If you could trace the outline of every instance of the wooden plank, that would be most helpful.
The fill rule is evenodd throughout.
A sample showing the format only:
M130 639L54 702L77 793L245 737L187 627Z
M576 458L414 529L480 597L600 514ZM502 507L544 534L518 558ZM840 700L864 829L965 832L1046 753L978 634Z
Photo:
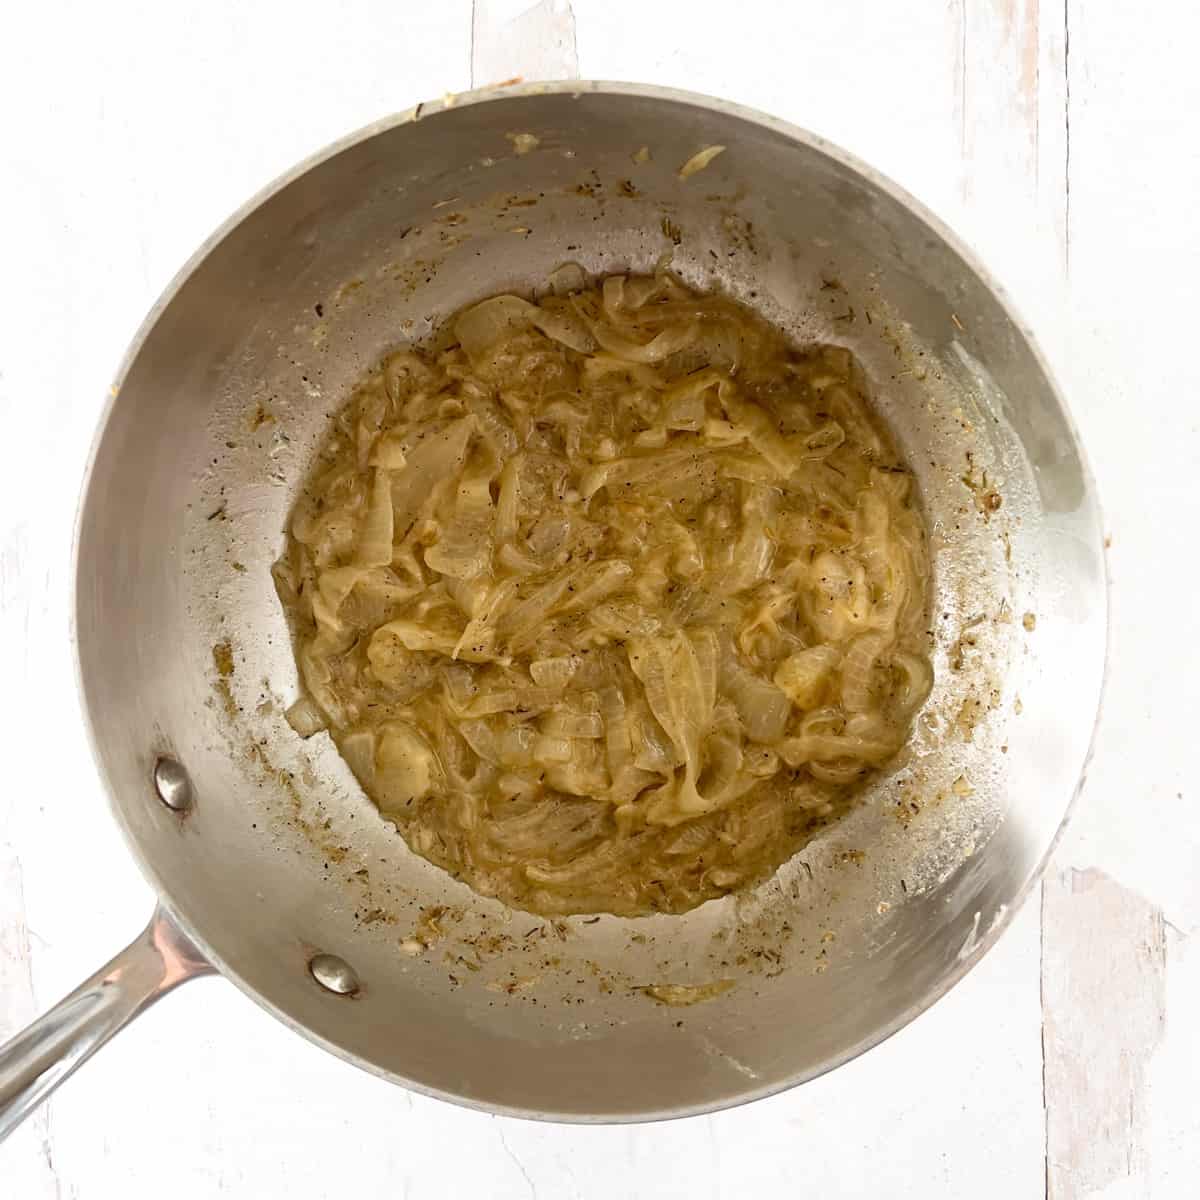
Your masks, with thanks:
M1061 363L1065 344L1063 298L1067 257L1067 135L1065 59L1065 0L959 0L954 9L962 39L955 50L955 116L960 130L959 195L943 212L1009 290L1054 360Z
M1200 389L1200 367L1192 353L1195 280L1200 273L1199 160L1192 149L1200 86L1192 49L1195 16L1151 7L1134 20L1119 5L1069 5L1069 188L1068 392L1099 482L1112 541L1109 559L1113 631L1106 698L1087 784L1046 888L1044 985L1047 990L1047 1106L1053 1195L1171 1197L1195 1194L1200 1169L1200 1106L1194 1081L1200 1076L1200 962L1194 933L1200 925L1200 841L1190 752L1200 697L1200 610L1191 600L1198 572L1190 546L1200 515L1194 480L1200 437L1192 399ZM1072 1070L1086 1065L1091 1076L1081 1094ZM1112 1041L1098 1046L1090 1018ZM1077 1104L1092 1123L1090 1130L1071 1114Z
M1097 870L1053 870L1044 882L1042 986L1047 1155L1047 1194L1050 1200L1068 1200L1101 1194L1140 1196L1148 1191L1148 1067L1164 1035L1166 947L1162 910Z
M1111 6L1071 4L1071 231L1069 396L1098 480L1112 542L1109 558L1113 631L1106 698L1086 789L1059 860L1062 866L1097 867L1162 908L1167 920L1189 935L1200 926L1200 835L1191 749L1200 702L1200 607L1193 601L1197 570L1192 546L1200 512L1195 476L1200 440L1194 397L1200 394L1200 360L1191 352L1195 338L1195 287L1200 274L1200 157L1194 152L1194 114L1200 110L1200 80L1189 46L1167 12L1149 11L1146 21L1131 22ZM1136 103L1143 87L1154 93L1153 113Z

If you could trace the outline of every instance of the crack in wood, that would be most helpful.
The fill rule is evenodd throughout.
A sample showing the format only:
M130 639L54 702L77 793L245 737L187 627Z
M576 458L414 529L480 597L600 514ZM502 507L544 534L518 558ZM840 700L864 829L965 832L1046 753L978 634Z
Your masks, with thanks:
M1065 97L1064 109L1064 268L1068 276L1070 265L1070 244L1071 222L1070 218L1071 144L1071 130L1070 126L1071 108L1070 64L1070 0L1064 0L1063 5L1064 20L1063 25L1064 42L1063 57Z

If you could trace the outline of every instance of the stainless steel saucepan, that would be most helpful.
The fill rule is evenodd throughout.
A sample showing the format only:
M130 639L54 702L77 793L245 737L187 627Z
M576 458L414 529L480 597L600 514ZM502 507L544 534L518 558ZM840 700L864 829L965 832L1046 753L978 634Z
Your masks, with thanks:
M351 136L279 182L214 235L166 293L133 345L95 446L78 525L76 631L82 688L106 790L134 855L162 898L148 931L0 1053L0 1131L6 1131L116 1030L176 984L215 968L298 1032L354 1063L412 1089L508 1114L579 1121L641 1120L702 1112L768 1094L819 1075L881 1041L942 995L994 941L1037 879L1078 785L1096 713L1105 657L1106 587L1099 508L1076 433L1035 342L988 275L938 222L887 180L810 134L733 105L651 87L573 82L448 97ZM908 758L873 786L865 803L750 894L708 903L685 917L538 919L477 896L411 852L366 800L324 733L302 742L281 715L298 691L288 633L270 578L289 508L329 420L357 378L387 349L425 337L453 309L497 290L535 289L565 260L595 272L650 269L665 254L688 281L727 289L797 335L850 345L869 369L881 408L918 475L932 535L935 576L930 635L937 681ZM647 986L724 981L736 986L687 1009L661 1004ZM703 170L681 178L680 167L707 146L725 147Z

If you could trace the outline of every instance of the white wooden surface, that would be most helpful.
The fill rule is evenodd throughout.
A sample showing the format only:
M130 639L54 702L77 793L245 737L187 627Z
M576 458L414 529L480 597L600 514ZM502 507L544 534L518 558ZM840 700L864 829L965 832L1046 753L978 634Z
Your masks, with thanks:
M886 5L864 0L689 0L540 0L164 2L43 0L6 11L0 46L0 403L5 452L0 484L0 726L8 752L0 808L0 1037L68 990L145 920L151 901L106 814L79 721L67 634L72 512L88 443L116 360L147 308L196 244L251 192L335 136L420 99L512 76L634 78L724 95L806 125L875 163L939 212L992 264L1038 327L1070 395L1103 489L1112 536L1113 642L1108 699L1086 792L1044 887L999 945L949 997L883 1047L807 1088L734 1112L662 1126L588 1129L538 1126L475 1114L410 1095L360 1074L291 1036L220 980L191 985L120 1037L0 1150L0 1196L7 1197L399 1197L737 1197L752 1195L1182 1198L1200 1191L1200 872L1194 765L1200 693L1200 605L1196 605L1200 370L1191 352L1200 254L1197 23L1189 7L1061 0L960 0Z

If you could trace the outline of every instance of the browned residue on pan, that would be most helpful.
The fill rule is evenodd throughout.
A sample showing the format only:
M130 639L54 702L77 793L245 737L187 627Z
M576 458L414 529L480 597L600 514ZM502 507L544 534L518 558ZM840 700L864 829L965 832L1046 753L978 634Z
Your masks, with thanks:
M686 1007L712 999L732 989L736 985L733 979L722 979L705 984L697 985L663 984L647 985L638 989L643 994L661 1004L673 1007Z

